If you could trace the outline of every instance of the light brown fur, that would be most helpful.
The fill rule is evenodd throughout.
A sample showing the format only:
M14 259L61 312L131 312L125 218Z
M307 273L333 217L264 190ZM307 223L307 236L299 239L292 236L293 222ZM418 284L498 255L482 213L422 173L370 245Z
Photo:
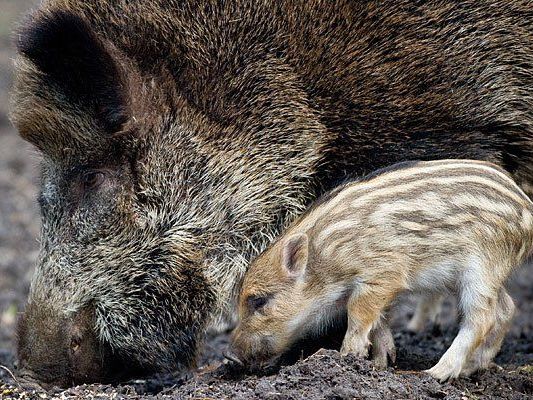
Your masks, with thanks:
M444 160L393 166L359 182L348 183L320 201L290 227L273 246L256 259L245 276L239 303L240 323L235 333L234 344L237 357L253 363L270 362L290 347L295 340L336 320L347 311L348 327L341 350L343 354L351 353L366 357L371 339L378 352L372 356L381 364L386 364L386 353L393 358L394 350L387 325L381 317L398 294L406 290L433 294L436 302L445 291L457 295L463 318L458 336L436 366L427 372L441 380L469 374L488 365L499 349L515 308L503 285L512 269L522 264L530 254L533 242L533 204L504 171L489 163L464 160Z

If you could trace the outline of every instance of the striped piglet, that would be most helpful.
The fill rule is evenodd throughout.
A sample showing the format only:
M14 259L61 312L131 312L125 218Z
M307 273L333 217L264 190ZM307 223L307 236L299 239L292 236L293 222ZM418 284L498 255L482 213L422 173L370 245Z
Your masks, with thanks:
M348 315L348 327L340 352L365 357L372 341L376 363L386 365L388 355L394 357L394 344L388 327L381 316L400 292L411 291L437 297L448 292L456 295L462 318L458 335L437 364L426 372L440 380L466 375L488 366L498 351L509 326L514 310L513 302L503 286L510 273L527 260L533 246L533 204L504 170L490 163L466 160L444 160L440 161L402 163L376 172L361 180L343 185L326 195L290 226L280 238L254 261L244 278L239 301L240 321L233 338L233 354L244 362L258 366L273 362L297 340L308 334L312 334Z

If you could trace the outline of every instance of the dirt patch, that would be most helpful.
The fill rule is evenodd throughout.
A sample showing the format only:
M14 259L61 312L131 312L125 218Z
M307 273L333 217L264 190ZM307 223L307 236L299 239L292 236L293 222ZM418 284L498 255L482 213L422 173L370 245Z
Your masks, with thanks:
M481 372L470 378L441 384L419 370L429 365L442 353L441 344L450 342L454 333L450 330L443 335L444 340L429 340L430 332L419 335L412 335L402 332L396 335L396 342L406 345L400 349L398 366L382 371L375 370L370 361L357 359L351 356L343 357L335 350L321 350L307 358L267 375L248 375L221 361L219 356L227 344L227 335L209 339L205 365L191 376L171 375L158 375L145 380L136 380L123 385L85 385L55 393L42 393L41 396L66 398L99 398L150 399L154 398L213 399L229 398L234 399L348 399L360 398L371 399L475 399L480 398L527 399L533 396L533 371L525 366L517 368L508 364L502 369ZM0 390L6 398L22 398L26 396L40 396L35 392L24 392L17 388L4 372L0 372L0 378L11 382ZM504 359L517 350L508 343L498 360ZM520 360L532 359L530 347L529 352L519 353ZM400 366L415 364L415 369L404 369Z

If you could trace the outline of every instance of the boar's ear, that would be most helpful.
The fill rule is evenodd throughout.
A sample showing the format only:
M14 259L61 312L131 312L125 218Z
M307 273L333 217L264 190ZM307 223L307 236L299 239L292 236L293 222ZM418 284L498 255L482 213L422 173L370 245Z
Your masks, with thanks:
M20 53L33 62L44 75L46 80L61 91L70 101L74 102L93 114L102 125L106 132L117 132L127 119L125 102L126 96L124 85L118 64L110 51L96 35L87 22L80 17L69 12L56 10L50 13L37 14L19 34L17 46Z
M303 275L307 266L308 258L308 238L306 234L299 233L290 236L284 240L282 254L282 267L287 271L289 276L298 277Z

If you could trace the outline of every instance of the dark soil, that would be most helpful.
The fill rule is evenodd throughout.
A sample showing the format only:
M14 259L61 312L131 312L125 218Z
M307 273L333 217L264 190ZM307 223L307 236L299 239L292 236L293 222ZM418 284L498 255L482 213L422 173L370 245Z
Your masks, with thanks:
M109 399L162 398L211 399L229 398L242 399L258 398L271 399L350 399L357 398L380 399L466 399L489 398L520 399L533 398L533 268L529 266L520 270L509 284L509 292L516 301L518 312L510 332L496 361L502 368L479 373L469 379L461 379L442 385L420 371L433 365L453 340L456 330L451 305L447 306L442 332L429 328L425 333L414 335L402 329L412 308L409 300L403 301L396 311L393 323L398 354L396 366L385 371L375 371L370 362L349 357L343 358L335 350L321 350L309 357L275 371L265 372L261 375L243 373L224 361L221 355L228 342L227 334L208 338L200 364L202 368L187 376L176 374L160 375L115 386L105 385L82 386L55 393L24 391L11 376L14 366L14 330L17 312L22 310L38 249L39 218L35 200L36 195L38 155L17 137L7 119L7 90L12 79L11 59L13 55L7 36L14 21L35 2L28 0L0 0L0 398L80 398ZM327 344L315 341L314 347Z

